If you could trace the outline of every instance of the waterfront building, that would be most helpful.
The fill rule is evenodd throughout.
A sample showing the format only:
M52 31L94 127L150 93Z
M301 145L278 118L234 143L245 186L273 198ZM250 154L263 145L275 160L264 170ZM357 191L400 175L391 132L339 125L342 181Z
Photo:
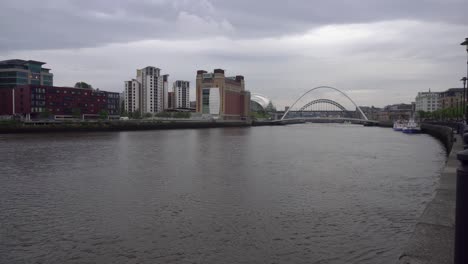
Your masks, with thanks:
M104 113L110 116L119 116L120 102L119 104L120 97L119 93L103 91L96 89L92 89L65 87L61 87L38 85L25 85L19 86L12 89L4 89L10 92L0 92L0 102L6 102L7 108L0 107L0 115L20 115L28 119L46 118L52 116L59 116L86 118L87 117L96 117Z
M189 91L190 84L189 81L186 81L178 80L173 83L173 87L174 103L175 103L174 108L190 108L190 104Z
M30 60L11 59L13 60L8 60L0 61L0 89L5 88L13 88L20 85L28 85L26 84L53 86L53 75L48 68L44 68L41 66L47 63L43 62Z
M391 105L385 106L383 110L378 113L378 121L389 121L402 120L406 120L410 119L413 115L414 111L414 108L412 104L395 104Z
M250 107L250 92L246 91L245 88L244 77L240 75L232 77L226 77L223 69L215 69L213 73L207 73L206 71L202 70L197 71L196 82L196 112L204 114L209 114L217 118L228 120L238 120L248 118Z
M131 88L133 97L125 97L125 105L129 108L125 109L129 112L133 112L138 111L142 114L149 113L153 114L154 113L163 112L165 105L164 79L168 81L168 75L160 75L161 69L151 66L149 66L142 69L137 69L136 78L129 81L125 81L125 86L126 92L129 88L128 84L132 84ZM129 96L129 93L125 94Z
M137 79L133 79L130 81L125 81L125 88L124 93L125 95L124 100L124 104L125 110L127 113L140 111L141 103L140 105L141 91L141 83L136 80Z
M430 90L427 92L418 92L418 93L415 99L415 111L433 112L441 108L441 107L439 99L442 93L438 92L431 92Z
M380 108L372 106L359 106L359 107L364 114L366 115L369 120L377 120L378 118L379 113L382 111L382 108ZM355 116L357 118L362 118L361 114L360 113L356 107Z
M439 102L440 107L443 109L460 107L463 100L463 88L452 88L440 93Z

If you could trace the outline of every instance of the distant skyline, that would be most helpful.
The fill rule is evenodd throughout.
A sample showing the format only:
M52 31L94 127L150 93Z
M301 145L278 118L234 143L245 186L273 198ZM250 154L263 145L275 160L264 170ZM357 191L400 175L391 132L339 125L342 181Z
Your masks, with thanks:
M187 0L97 1L57 0L31 1L3 0L0 12L0 59L20 59L45 61L54 75L54 84L58 86L72 86L81 80L103 90L121 92L124 88L124 82L134 77L136 69L151 66L162 68L162 74L169 74L171 83L176 80L187 80L194 84L197 69L211 71L215 68L225 69L227 75L245 75L246 89L270 97L279 109L291 104L301 94L311 88L322 85L333 86L346 92L360 105L379 106L396 103L409 103L414 100L418 91L439 91L462 86L459 79L466 74L466 51L459 44L468 36L467 9L468 3L463 0L390 1L380 0L349 1L343 0L313 1L301 0L287 2L273 1ZM195 93L191 84L192 101Z

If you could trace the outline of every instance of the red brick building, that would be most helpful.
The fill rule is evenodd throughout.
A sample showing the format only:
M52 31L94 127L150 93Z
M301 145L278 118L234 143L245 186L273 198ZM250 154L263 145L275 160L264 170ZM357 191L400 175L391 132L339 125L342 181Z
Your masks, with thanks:
M27 118L29 117L33 119L49 116L62 115L76 116L89 115L98 115L104 112L109 115L119 115L120 111L119 98L119 93L109 92L90 89L33 85L26 85L22 86L18 86L12 89L3 89L0 92L0 115L21 115Z

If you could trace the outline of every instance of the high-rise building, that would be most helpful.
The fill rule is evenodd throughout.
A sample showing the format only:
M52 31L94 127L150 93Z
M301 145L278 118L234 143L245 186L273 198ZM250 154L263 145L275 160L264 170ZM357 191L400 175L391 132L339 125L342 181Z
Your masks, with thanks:
M133 112L138 110L141 114L163 112L165 103L164 88L164 78L167 79L168 75L165 75L166 77L160 75L160 68L149 66L142 69L138 69L136 78L125 82L126 95L129 95L131 89L131 96L125 97L125 104L129 112Z
M190 104L189 89L190 84L189 81L184 81L178 80L173 83L173 90L174 96L175 108L190 108Z
M140 101L141 95L141 83L134 79L130 80L132 81L125 81L124 100L125 111L128 113L132 112L136 112L140 111L141 103L140 104L141 100Z
M250 107L250 92L246 91L245 88L244 77L240 75L232 77L226 77L223 69L215 69L213 73L207 73L206 71L202 70L197 71L196 84L196 111L203 114L208 114L226 120L236 120L248 118Z
M53 75L48 68L43 68L44 62L29 60L12 59L10 60L0 61L0 89L5 88L13 88L20 85L28 85L26 84L53 86Z
M440 109L440 105L439 100L441 93L439 92L431 92L429 89L429 92L418 92L418 93L415 100L415 110L417 111L432 112L437 110Z

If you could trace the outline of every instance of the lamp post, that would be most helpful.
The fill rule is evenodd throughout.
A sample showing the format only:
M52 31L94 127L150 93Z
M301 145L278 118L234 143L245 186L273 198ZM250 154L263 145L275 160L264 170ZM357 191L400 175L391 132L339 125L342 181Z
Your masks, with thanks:
M468 124L468 118L466 106L467 93L466 88L466 83L468 76L468 38L465 38L465 41L460 44L461 45L466 47L467 55L467 75L462 79L464 84L464 96L463 101L464 109L465 119L465 123Z
M463 109L463 113L465 116L465 120L466 124L468 124L468 120L466 104L466 95L467 97L466 84L468 79L467 77L463 77L460 81L464 82L463 83L463 101L462 105Z

